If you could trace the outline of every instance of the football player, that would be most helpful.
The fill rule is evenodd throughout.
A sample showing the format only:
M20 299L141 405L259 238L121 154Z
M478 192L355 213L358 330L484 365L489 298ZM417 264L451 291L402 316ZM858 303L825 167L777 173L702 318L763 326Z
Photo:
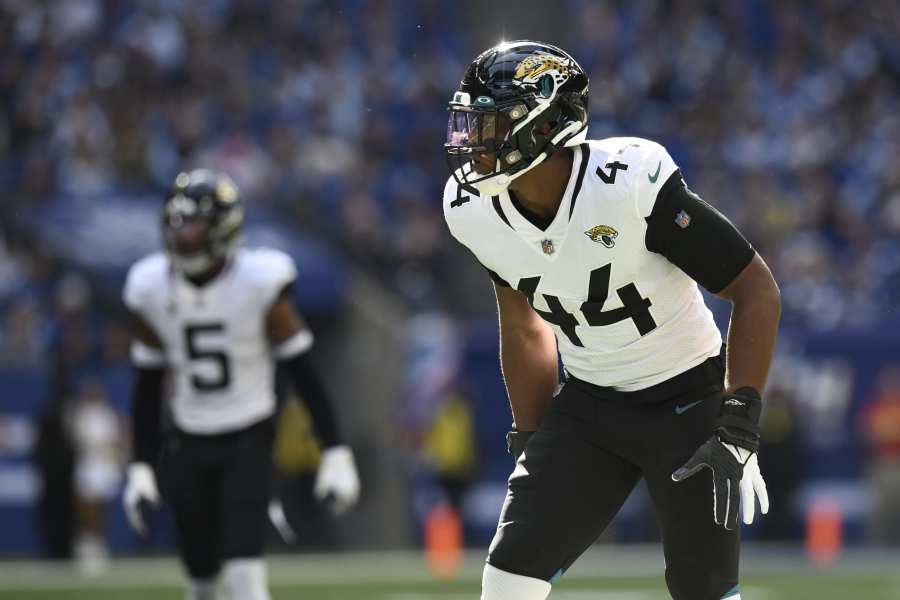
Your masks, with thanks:
M314 338L293 305L290 291L297 274L293 261L281 251L238 247L244 212L235 184L226 175L202 169L178 174L162 208L162 227L165 251L148 256L131 266L122 295L135 325L132 357L136 372L133 396L134 461L129 465L123 503L132 527L144 534L143 506L159 504L161 488L174 513L180 557L189 575L188 600L216 599L219 571L230 598L261 600L269 598L262 554L272 482L272 449L276 403L273 376L276 361L282 366L308 406L323 449L314 491L319 499L330 499L337 513L355 504L360 486L351 449L342 442L328 395L308 356ZM173 434L163 441L160 424L164 373L170 374ZM160 487L155 472L156 458L161 454Z
M519 40L492 47L472 61L450 103L446 154L452 174L445 187L444 212L451 233L474 254L493 280L498 304L502 368L514 420L507 444L517 461L483 574L483 600L542 600L553 584L608 525L640 478L645 479L661 526L668 588L674 600L738 600L739 511L747 524L753 520L756 496L764 513L769 503L757 462L761 400L774 348L780 312L779 291L767 266L741 234L723 215L692 192L665 148L650 140L625 137L587 141L588 78L574 59L555 45ZM697 284L732 303L727 351ZM557 350L565 368L565 382L558 388Z

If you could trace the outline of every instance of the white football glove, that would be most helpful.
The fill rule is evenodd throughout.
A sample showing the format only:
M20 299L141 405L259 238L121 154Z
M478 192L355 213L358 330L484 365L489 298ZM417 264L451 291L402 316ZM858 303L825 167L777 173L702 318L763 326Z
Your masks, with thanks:
M123 503L127 518L132 528L141 535L146 535L146 527L141 510L141 503L146 502L158 508L160 501L160 497L152 467L148 463L138 462L129 465L127 472L127 479L123 494Z
M321 460L313 490L315 498L320 501L330 500L329 504L334 514L342 514L357 502L360 492L360 481L358 476L352 451L349 446L341 445L324 449L321 454Z
M767 514L769 507L769 500L766 485L758 465L757 454L746 449L727 443L722 443L743 466L743 473L740 483L741 511L742 519L745 524L752 524L755 514L756 497L759 499L761 514Z

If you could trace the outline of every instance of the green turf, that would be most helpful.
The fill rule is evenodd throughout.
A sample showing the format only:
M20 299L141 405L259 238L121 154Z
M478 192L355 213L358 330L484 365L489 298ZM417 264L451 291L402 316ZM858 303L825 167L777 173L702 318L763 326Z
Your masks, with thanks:
M266 558L274 600L478 600L485 550L474 549L464 554L457 581L443 582L432 580L420 551L386 551L309 554L281 554ZM813 566L799 546L748 546L742 564L742 600L900 600L900 553L884 549L848 549L831 566ZM183 600L183 570L172 556L116 559L103 574L86 578L74 565L25 560L0 562L0 600ZM599 546L587 552L554 588L549 600L669 600L662 577L663 561L661 549L655 546Z
M900 598L900 576L871 574L832 575L811 573L801 576L779 575L763 578L748 578L743 584L743 600L894 600ZM274 600L456 600L467 598L477 600L479 593L478 581L467 580L463 582L433 583L391 582L342 585L282 585L273 587ZM588 600L593 597L602 600L648 600L668 598L661 580L657 578L631 578L627 579L579 579L561 582L555 586L549 600ZM86 587L71 591L43 590L21 590L0 592L0 600L83 600L182 600L182 592L177 588L168 589L155 587L147 590L114 588L104 585L100 590Z

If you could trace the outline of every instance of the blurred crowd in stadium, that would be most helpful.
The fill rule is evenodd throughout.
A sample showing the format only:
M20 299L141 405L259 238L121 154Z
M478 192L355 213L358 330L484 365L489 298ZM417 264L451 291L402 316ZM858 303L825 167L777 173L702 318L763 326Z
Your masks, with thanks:
M98 429L109 431L99 410L105 393L88 379L68 377L89 367L127 364L127 336L118 318L116 287L98 284L97 275L53 249L38 219L20 218L61 206L87 210L123 193L162 196L179 168L204 165L231 173L251 212L290 226L297 235L326 243L347 263L373 274L415 310L434 309L469 316L486 307L469 296L490 296L487 288L470 291L471 268L443 227L440 198L447 172L441 152L448 100L470 58L502 35L476 39L466 20L477 17L476 3L451 8L443 2L277 0L161 0L123 3L104 0L0 1L0 248L0 364L9 369L56 365L54 399L75 398ZM814 3L753 1L728 3L596 2L569 0L555 4L544 39L566 48L591 75L591 138L634 134L666 144L694 190L733 219L774 269L784 300L784 325L805 330L872 329L899 322L900 274L900 3L830 0ZM900 443L894 439L880 455L900 464ZM114 480L83 482L85 490L113 490ZM111 434L104 439L112 448L125 443ZM66 438L78 442L80 433L70 427Z

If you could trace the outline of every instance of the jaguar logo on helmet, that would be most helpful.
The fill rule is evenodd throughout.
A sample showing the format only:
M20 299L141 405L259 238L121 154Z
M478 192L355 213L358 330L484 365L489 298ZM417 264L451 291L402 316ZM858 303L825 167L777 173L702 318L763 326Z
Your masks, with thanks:
M558 86L563 83L569 78L570 60L547 53L539 52L526 58L520 62L515 71L513 78L514 82L537 84L545 74L553 76Z
M235 184L228 177L221 177L216 183L216 192L220 201L225 204L228 205L235 203L238 198L238 192Z

